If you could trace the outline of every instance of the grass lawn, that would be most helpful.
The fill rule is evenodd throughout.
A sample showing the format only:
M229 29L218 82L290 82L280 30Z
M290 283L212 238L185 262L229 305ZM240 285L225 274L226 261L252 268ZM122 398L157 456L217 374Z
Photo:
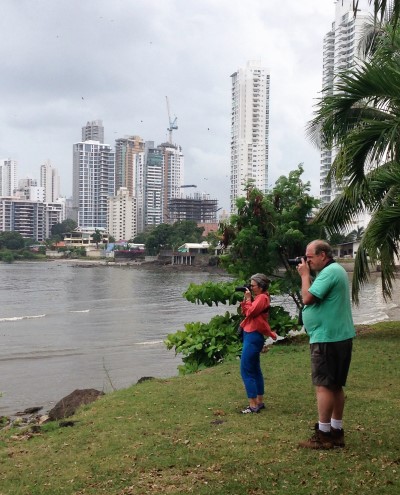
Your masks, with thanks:
M14 429L0 432L0 495L168 494L258 495L267 494L313 495L318 494L400 494L400 439L398 421L400 406L400 322L385 323L363 328L354 343L354 353L346 394L345 422L346 448L329 451L310 451L297 448L297 443L309 436L316 419L314 392L310 382L309 352L307 343L273 346L268 353L262 355L262 364L265 376L267 409L256 415L239 415L240 409L247 404L239 372L239 363L235 361L188 376L148 381L108 395L85 407L73 418L76 422L74 427L60 427L58 423L45 424L40 432L32 434Z

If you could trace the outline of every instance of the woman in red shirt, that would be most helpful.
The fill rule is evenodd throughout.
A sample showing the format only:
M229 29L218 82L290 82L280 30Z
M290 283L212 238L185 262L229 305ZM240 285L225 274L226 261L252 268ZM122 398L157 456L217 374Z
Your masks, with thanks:
M246 290L241 308L245 318L241 323L243 330L243 346L240 366L242 379L244 384L249 401L249 405L241 412L244 414L253 413L257 413L265 407L263 400L264 390L264 380L260 364L260 354L263 348L266 337L271 337L275 340L278 336L271 329L268 322L268 312L270 305L270 297L267 291L270 281L264 274L258 273L251 277L251 290Z

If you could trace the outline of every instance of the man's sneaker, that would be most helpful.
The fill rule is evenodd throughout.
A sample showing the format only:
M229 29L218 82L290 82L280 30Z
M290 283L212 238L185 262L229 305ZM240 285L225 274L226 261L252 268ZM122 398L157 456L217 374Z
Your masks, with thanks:
M339 429L331 428L331 437L335 448L341 448L345 447L344 435L344 431L343 429Z
M330 432L323 432L319 430L318 423L316 423L315 428L314 434L307 440L299 443L299 447L313 449L321 449L326 450L334 448L334 445L331 434Z

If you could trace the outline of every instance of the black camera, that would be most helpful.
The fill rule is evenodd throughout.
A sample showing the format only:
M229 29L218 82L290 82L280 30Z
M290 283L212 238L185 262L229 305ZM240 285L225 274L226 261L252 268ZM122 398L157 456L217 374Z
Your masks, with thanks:
M293 259L288 259L287 261L290 266L296 266L301 263L302 260L307 261L307 257L305 256L300 256Z
M251 286L249 285L245 285L243 286L237 287L236 286L235 291L242 292L246 292L246 290L251 290Z

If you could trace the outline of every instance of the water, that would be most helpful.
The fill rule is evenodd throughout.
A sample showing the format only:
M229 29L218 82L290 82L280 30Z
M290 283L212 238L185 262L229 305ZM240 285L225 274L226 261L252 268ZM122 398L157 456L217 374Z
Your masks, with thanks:
M189 303L181 295L191 282L200 283L209 280L219 281L225 277L206 273L171 272L165 273L121 267L86 267L57 262L43 263L21 263L10 265L0 264L1 287L0 292L0 393L0 414L11 414L35 405L42 405L46 411L56 402L77 388L94 388L106 391L131 385L143 376L166 377L176 375L181 360L165 347L163 341L168 334L184 328L184 323L191 321L208 321L214 314L226 312L226 307L214 308Z
M187 302L181 295L190 283L226 280L223 276L209 273L165 272L133 269L128 267L82 266L57 261L46 263L0 264L1 287L0 292L0 393L0 414L11 414L31 406L40 405L49 410L57 401L77 388L94 388L106 391L131 385L143 376L167 377L176 375L181 360L165 347L163 341L168 334L184 328L184 323L191 321L208 321L213 315L226 312L227 306L212 308ZM399 296L387 305L383 300L378 279L373 279L363 292L360 306L354 309L354 323L369 323L386 320L400 320ZM400 280L397 280L396 294L400 294Z

